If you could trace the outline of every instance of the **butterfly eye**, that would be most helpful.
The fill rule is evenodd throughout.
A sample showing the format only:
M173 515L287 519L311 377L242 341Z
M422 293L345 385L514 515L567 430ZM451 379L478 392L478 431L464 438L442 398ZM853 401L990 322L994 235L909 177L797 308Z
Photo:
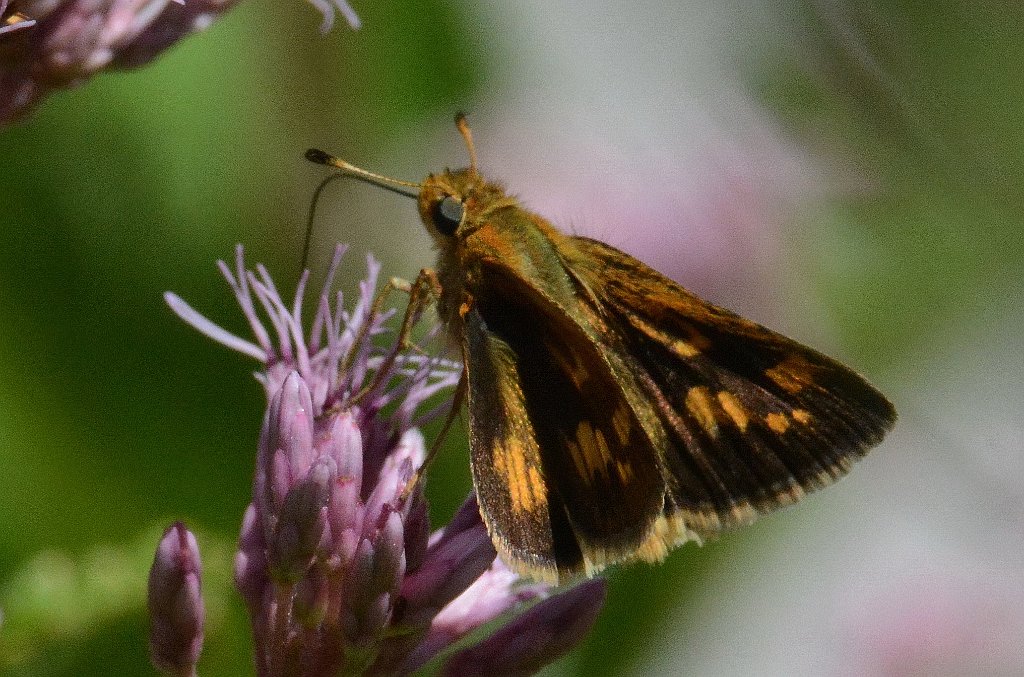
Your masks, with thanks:
M456 198L448 195L434 205L433 216L434 224L441 233L445 235L452 235L461 223L464 213L464 206L462 202Z

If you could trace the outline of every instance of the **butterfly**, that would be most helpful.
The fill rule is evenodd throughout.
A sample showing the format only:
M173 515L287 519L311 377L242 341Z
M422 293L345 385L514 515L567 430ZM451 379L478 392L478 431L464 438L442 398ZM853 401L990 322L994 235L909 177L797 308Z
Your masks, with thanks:
M471 156L469 168L429 175L422 183L405 182L368 172L316 149L306 152L309 160L341 169L346 174L416 198L421 219L439 251L435 270L424 270L413 287L433 295L439 316L463 354L472 475L481 515L501 558L515 571L536 579L556 582L597 573L609 565L632 560L661 561L677 544L702 540L754 520L759 515L790 504L838 479L894 426L896 411L886 398L853 370L813 349L701 299L633 257L599 240L564 234L478 171L472 136L464 116L455 119Z

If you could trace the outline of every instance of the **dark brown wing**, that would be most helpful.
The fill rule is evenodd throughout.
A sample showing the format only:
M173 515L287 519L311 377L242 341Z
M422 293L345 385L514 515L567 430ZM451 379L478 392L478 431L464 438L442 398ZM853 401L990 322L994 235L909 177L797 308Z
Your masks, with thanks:
M665 510L666 526L711 535L723 528L751 521L758 514L798 500L805 492L828 485L847 471L852 463L880 441L896 420L895 410L885 397L849 368L801 344L697 298L641 262L601 242L584 238L571 238L585 264L566 262L580 286L580 294L600 311L615 330L631 364L666 435L664 458L671 474Z
M511 567L535 577L551 580L596 571L609 564L634 556L649 538L663 514L666 488L658 450L652 445L609 365L584 329L542 291L517 278L513 272L497 266L487 270L486 293L474 299L464 318L464 353L468 367L472 468L482 514L501 555Z

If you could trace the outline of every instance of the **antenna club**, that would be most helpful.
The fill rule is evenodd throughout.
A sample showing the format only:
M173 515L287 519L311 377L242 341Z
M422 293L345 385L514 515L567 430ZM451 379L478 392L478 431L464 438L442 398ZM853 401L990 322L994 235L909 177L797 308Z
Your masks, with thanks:
M464 140L468 153L470 161L470 169L477 174L477 158L471 132L465 112L460 112L456 115L455 122L457 127Z
M331 166L336 164L336 158L322 150L311 148L306 151L305 158L309 161L318 164Z

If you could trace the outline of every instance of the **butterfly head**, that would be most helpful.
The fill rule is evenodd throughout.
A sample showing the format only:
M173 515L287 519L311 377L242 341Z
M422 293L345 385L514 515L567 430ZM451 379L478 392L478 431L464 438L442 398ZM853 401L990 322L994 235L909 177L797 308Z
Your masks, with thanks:
M442 173L429 175L423 182L418 197L418 205L420 216L428 231L441 247L450 245L454 239L463 239L477 228L495 208L503 205L508 201L504 189L499 185L485 181L474 167L456 170L446 170Z
M440 249L448 249L457 241L463 239L485 223L488 215L500 209L518 205L517 201L507 195L503 187L486 181L477 170L477 160L470 130L464 116L460 114L456 119L456 124L465 141L470 161L469 167L429 175L422 183L403 181L365 170L318 149L310 149L306 154L307 160L340 169L342 174L417 200L421 219Z

